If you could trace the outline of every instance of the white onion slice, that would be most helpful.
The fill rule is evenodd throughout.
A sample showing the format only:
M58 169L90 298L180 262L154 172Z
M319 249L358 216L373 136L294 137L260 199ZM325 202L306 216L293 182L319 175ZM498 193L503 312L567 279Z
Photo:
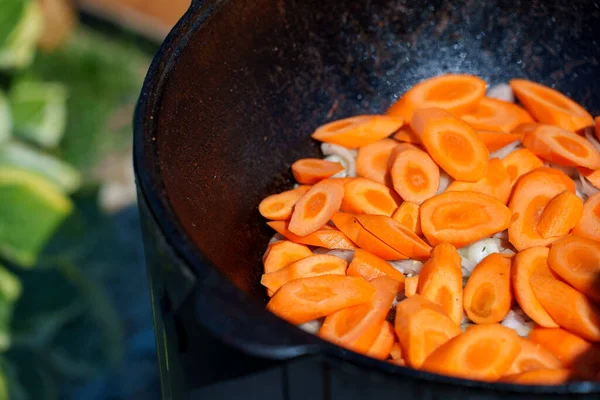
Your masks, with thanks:
M412 276L416 275L421 271L423 264L422 262L415 260L399 260L397 261L388 261L389 264L397 270L405 275Z
M510 153L514 151L523 147L520 141L515 141L494 152L490 153L489 158L497 158L501 160L507 156Z
M504 326L512 329L516 331L518 335L523 337L527 337L529 333L534 327L535 323L528 318L519 308L514 310L510 310L504 319L500 324Z
M332 159L331 161L339 162L344 167L345 171L345 177L356 177L356 162L357 152L350 150L338 145L326 143L321 143L321 150L325 156L333 156L338 157L334 160ZM326 160L329 158L325 158Z
M513 103L515 102L515 97L514 93L509 85L505 83L501 83L503 84L498 84L491 87L487 90L486 97L488 97Z
M591 129L586 129L585 132L585 136L588 141L593 145L596 150L600 152L600 142L594 137L593 132Z
M452 180L448 174L444 171L440 169L440 182L437 193L435 194L439 194L444 192L450 184Z
M312 334L317 335L323 323L323 319L316 319L318 320L313 320L305 323L303 324L297 325L298 327L299 328L307 332Z
M323 248L318 248L313 251L313 254L325 254L334 256L340 258L344 260L349 264L352 260L354 256L354 250L350 250L334 249L334 250Z
M600 192L600 190L598 189L589 182L583 175L579 174L579 183L576 185L578 190L582 192L578 195L585 201L587 198L592 196ZM585 198L582 197L581 194L585 196Z
M578 177L579 173L576 167L566 166L560 165L552 162L546 161L545 160L544 165L545 167L549 167L560 171L571 178L574 179Z

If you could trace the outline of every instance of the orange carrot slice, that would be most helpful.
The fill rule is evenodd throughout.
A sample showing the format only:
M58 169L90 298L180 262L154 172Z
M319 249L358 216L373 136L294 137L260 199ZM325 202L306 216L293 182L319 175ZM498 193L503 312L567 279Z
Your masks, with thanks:
M575 183L570 177L560 170L548 167L540 167L522 176L517 183L519 187L518 190L522 190L531 181L538 181L546 185L551 186L557 190L556 194L558 194L564 190L568 190L572 193L576 193Z
M330 220L332 215L340 209L344 195L344 188L340 185L334 182L324 180L311 187L300 199L296 204L289 224L288 229L293 233L300 236L305 236L320 229Z
M546 385L544 386L561 385L571 381L578 380L572 371L568 369L536 369L509 376L502 379L503 382L525 385Z
M455 180L448 186L447 191L471 191L486 194L495 197L504 204L507 204L511 191L510 177L508 173L500 160L496 158L490 159L488 169L486 175L476 182L467 182Z
M355 243L361 248L366 250L385 260L395 260L406 259L407 257L380 240L362 226L358 221L354 215L338 212L331 218L335 225Z
M414 296L417 292L418 289L419 275L413 275L415 276L405 278L405 295L406 297L410 297Z
M548 257L548 263L550 267L559 277L579 291L600 303L600 243L574 235L568 235L552 244Z
M447 243L442 243L434 248L429 259L423 266L419 274L418 285L417 292L425 298L439 305L442 309L452 320L455 324L460 325L463 314L463 289L462 280L461 257L453 246Z
M461 247L502 231L508 227L511 219L511 212L503 203L494 197L476 192L463 191L459 192L444 192L424 202L420 207L421 219L421 226L424 234L430 244L435 245L445 242L452 244L457 247Z
M497 323L503 320L511 308L512 302L512 294L510 277L511 263L511 257L497 253L492 253L485 258L475 267L464 288L464 309L469 319L478 324L482 324Z
M478 103L475 109L468 113L461 115L461 119L465 121L475 129L480 130L497 131L509 133L521 124L535 122L530 114L522 108L512 103L496 99L484 97Z
M355 214L374 214L391 216L398 206L391 189L380 183L363 178L356 178L344 186L344 197L341 206L342 211Z
M405 125L399 129L393 136L394 139L398 141L403 142L415 144L419 144L421 143L420 139L417 134L416 135L408 125Z
M309 256L300 260L296 261L277 271L263 274L261 284L273 292L276 292L282 286L292 280L302 278L325 275L345 275L346 272L347 262L341 258L325 254L318 254Z
M420 368L426 358L440 346L461 333L460 329L443 311L438 305L419 295L415 295L400 302L396 307L395 328L404 359L408 365L414 368Z
M404 201L399 207L393 215L392 218L409 229L417 235L421 235L422 233L420 221L420 208L418 204L408 201Z
M508 133L492 131L476 129L477 135L487 147L490 153L494 152L508 145L521 139L521 135L512 133Z
M575 133L552 125L548 125L536 124L529 132L524 135L523 142L524 146L540 157L555 163L567 166L578 166L596 170L600 168L600 154L589 141Z
M390 173L394 189L404 200L413 202L419 204L435 195L439 187L440 179L440 175L439 168L427 153L421 150L415 148L402 151L394 160Z
M388 110L385 114L400 116L408 121L412 116L413 112L419 109L433 107L438 107L447 110L457 116L461 115L474 109L479 101L484 97L486 84L482 79L471 75L447 74L427 79L419 83L411 88L395 103Z
M291 323L300 324L328 315L345 308L369 302L376 291L371 284L362 278L334 275L324 275L315 277L303 278L294 280L281 287L270 300L267 305L268 310Z
M345 234L338 230L325 226L321 229L306 236L299 236L289 231L288 227L289 223L285 221L270 221L267 224L276 231L290 241L301 244L332 249L336 249L351 250L355 249L355 245Z
M393 150L398 144L397 142L391 139L384 139L370 144L360 148L356 160L356 172L359 177L363 177L382 184L386 184L386 177L388 173L388 162Z
M513 375L535 370L548 369L557 369L564 368L563 363L551 352L540 344L524 338L519 338L521 351L510 367L505 373L505 375Z
M269 273L277 271L296 261L312 255L311 251L307 246L284 240L282 241L278 241L270 244L263 258L264 270L265 273Z
M555 322L536 297L530 284L530 280L533 275L541 275L549 277L553 276L547 262L549 250L547 247L538 246L531 247L520 252L514 257L511 270L511 277L515 298L525 313L534 321L541 326L549 328L557 328L558 324Z
M544 209L537 225L537 229L544 238L563 236L567 234L573 228L578 224L583 212L583 203L582 199L566 190L552 198Z
M429 356L422 366L423 370L435 373L469 379L489 381L496 381L508 370L518 355L520 350L519 337L514 330L498 324L488 324L486 325L474 325L467 328L466 332L450 340L441 346Z
M584 204L582 216L577 226L573 229L573 233L579 236L600 242L600 193L598 193L588 198Z
M578 169L580 173L580 174L584 176L595 188L600 189L600 170L595 170L597 171L587 169L585 168L580 168Z
M337 311L327 316L319 332L319 336L327 340L354 351L364 354L370 349L380 332L383 323L397 294L401 288L401 283L385 275L372 280L370 284L374 287L375 293L369 302ZM393 339L390 348L393 343Z
M524 148L512 152L502 159L502 163L510 177L511 188L521 176L537 168L543 167L543 161L540 159L528 149Z
M393 325L387 321L384 321L382 325L379 333L377 337L371 347L367 352L366 355L373 358L381 360L385 360L389 356L395 341L395 335Z
M347 148L359 148L387 137L399 129L404 123L404 119L394 116L372 115L361 115L331 122L321 126L314 131L312 137L318 141L340 145Z
M558 325L586 339L593 341L600 341L600 309L585 296L565 283L553 277L534 274L530 279L531 285L535 296Z
M352 260L346 272L348 276L360 276L369 281L382 276L387 276L401 283L405 283L405 278L403 274L391 266L391 265L381 258L363 249L356 249Z
M417 133L432 159L446 172L455 179L466 181L477 181L485 175L488 165L489 151L473 129L466 123L439 108L425 108L415 112L411 120L411 128Z
M269 196L262 200L259 206L259 211L262 216L270 220L289 220L292 214L294 206L297 202L310 188L310 186L300 186L298 188Z
M514 79L510 81L510 85L518 99L534 118L540 122L557 126L572 131L576 131L586 127L593 125L593 120L590 114L582 107L566 96L555 90L537 83L526 80L518 79Z
M293 163L291 167L294 178L298 183L310 185L314 184L322 180L330 177L343 170L344 168L340 163L313 158L304 158L306 159L301 159Z

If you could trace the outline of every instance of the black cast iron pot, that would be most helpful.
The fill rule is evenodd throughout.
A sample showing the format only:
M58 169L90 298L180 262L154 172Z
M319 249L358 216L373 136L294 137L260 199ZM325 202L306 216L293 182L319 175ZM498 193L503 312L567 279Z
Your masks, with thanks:
M599 384L580 383L558 387L535 387L480 383L423 373L367 358L323 341L265 312L265 293L260 285L261 257L272 233L257 211L257 203L267 195L292 187L290 163L301 157L320 156L318 145L308 137L315 127L329 120L362 113L381 113L410 86L423 79L449 71L477 74L493 84L521 76L550 85L572 96L594 114L600 114L600 8L594 1L541 1L495 0L455 2L400 0L211 0L196 1L167 38L149 70L135 118L135 164L155 322L163 399L203 398L317 399L476 399L574 398L600 397Z

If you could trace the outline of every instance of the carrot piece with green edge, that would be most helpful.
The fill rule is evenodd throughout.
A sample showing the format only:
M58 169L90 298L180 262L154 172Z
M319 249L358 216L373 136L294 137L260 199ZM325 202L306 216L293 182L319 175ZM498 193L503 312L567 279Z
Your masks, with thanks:
M563 236L569 233L569 231L577 225L583 213L583 200L576 195L566 190L551 199L544 209L537 224L537 229L543 238Z
M346 213L339 212L333 215L332 220L336 227L339 229L361 248L385 260L397 260L406 259L407 257L394 249L376 237L362 226L358 221L354 215Z
M293 176L298 183L303 184L312 185L332 176L344 170L344 168L340 163L314 158L306 158L304 159L300 159L293 163L291 167Z
M461 115L461 119L477 130L500 131L500 132L509 133L521 124L534 122L533 118L526 110L515 104L493 98L483 97L477 104L476 108L465 114Z
M504 377L501 381L508 383L524 385L544 385L546 386L561 385L572 381L583 380L577 377L572 370L566 369L536 369Z
M459 116L470 111L476 107L478 102L484 97L486 85L485 81L475 76L463 74L445 74L424 80L413 86L398 100L387 110L386 115L396 115L401 117L408 121L416 110L432 107L438 107L446 110L455 115Z
M313 186L299 199L294 208L288 228L293 233L300 236L305 236L314 232L321 228L330 220L332 215L340 209L344 195L344 187L334 182L323 180Z
M446 191L471 191L486 194L495 197L504 204L508 202L511 192L510 177L504 166L500 160L496 158L489 159L488 169L486 175L476 182L467 182L455 180L447 187Z
M290 241L295 243L331 249L354 250L356 247L353 242L343 233L339 230L330 227L326 225L321 229L306 236L299 236L289 231L288 227L289 223L286 221L271 221L266 224Z
M553 277L535 274L530 278L531 286L535 296L543 307L558 325L586 339L593 341L600 341L600 308L584 295L565 283Z
M405 279L405 296L407 297L411 297L417 294L419 279L419 275L413 275L415 276L407 277Z
M598 193L589 197L584 204L583 209L582 216L575 228L571 232L577 235L600 243L600 193Z
M428 261L424 263L419 274L417 293L421 295L425 298L439 305L455 324L460 325L463 315L463 288L462 279L461 258L456 249L451 244L443 243L434 248Z
M296 261L276 271L268 273L262 275L261 284L269 289L270 291L275 292L282 286L288 282L297 279L315 276L328 275L346 275L347 262L340 258L332 255L324 254L315 254Z
M311 136L315 139L322 142L336 144L348 148L358 148L388 137L404 125L404 119L395 116L385 115L360 115L330 122L317 128Z
M552 277L553 275L547 263L549 248L541 246L534 246L526 249L517 253L513 258L511 273L511 278L514 295L517 302L525 313L534 321L541 326L549 328L558 328L558 324L553 319L536 297L531 286L530 280L532 276L537 275Z
M499 200L494 197L476 192L464 191L458 192L446 191L424 202L420 208L421 226L423 233L428 240L430 244L434 246L444 242L449 243L459 248L504 230L508 227L511 220L511 211Z
M413 368L420 368L428 356L447 341L461 334L459 326L450 319L444 312L441 307L422 296L417 294L399 302L396 308L395 329L402 352L403 357L407 365Z
M484 324L497 323L503 320L511 309L512 301L512 294L510 274L511 266L511 257L498 253L492 253L486 257L475 267L464 288L464 309L469 319L478 324Z
M296 261L312 255L313 254L307 246L286 240L272 242L268 247L263 258L264 270L265 273L269 273L277 271Z
M482 141L488 149L490 153L494 152L508 145L517 141L521 140L521 135L512 133L508 133L492 131L476 129L477 135Z
M404 201L399 207L393 215L392 218L409 229L417 235L420 236L422 233L420 221L420 207L418 204L408 201Z
M548 257L548 263L551 269L563 280L582 293L600 303L600 243L581 237L571 234L553 243L550 249Z
M386 177L388 174L388 163L393 150L398 144L397 142L391 139L384 139L370 144L360 148L356 160L356 171L358 176L369 179L382 184L386 184Z
M390 174L394 190L406 201L410 201L419 204L435 195L438 190L440 182L440 173L439 168L429 155L423 151L415 148L405 150L397 155L391 167Z
M422 366L424 371L473 380L494 381L498 380L510 367L519 354L520 350L519 337L514 330L498 324L488 324L484 325L473 325L467 328L464 333L453 338L441 346L429 356Z
M403 274L394 268L387 262L374 254L362 249L356 249L352 260L346 272L348 276L360 276L369 281L382 276L387 276L401 283L405 283L405 278Z
M409 125L405 125L399 129L392 137L396 140L402 142L414 144L420 144L421 142L419 136L413 132Z
M362 278L336 275L323 275L321 276L297 279L290 282L281 287L271 298L266 307L269 311L291 323L297 325L323 317L345 308L369 302L375 293L374 287L367 281Z
M399 201L391 189L380 183L363 178L357 178L345 184L344 189L344 196L341 205L341 210L345 212L356 214L374 214L391 216L398 206Z
M411 259L424 260L430 257L431 246L406 227L391 218L386 216L362 214L355 217L362 226L362 227L386 244L395 250Z
M584 168L578 168L580 174L584 176L595 188L600 189L600 169L598 170L591 170Z
M375 291L370 301L365 303L337 311L327 316L319 332L320 337L356 352L364 354L368 352L379 334L383 323L396 296L401 289L401 283L396 280L383 275L370 281Z
M476 181L482 178L485 174L488 166L489 152L486 146L473 129L468 124L439 108L426 108L415 111L411 120L411 127L419 136L424 146L431 157L446 173L455 179L466 181Z
M395 335L393 325L387 321L384 321L382 325L379 333L377 337L371 347L367 352L366 355L373 358L381 360L385 360L389 356L395 341Z
M512 152L502 159L502 163L510 177L511 189L518 179L523 175L537 168L543 167L543 161L529 150L524 148Z
M550 125L536 124L524 136L522 141L524 146L540 157L549 161L565 166L584 167L590 169L600 169L600 154L589 141L575 133L555 126Z
M510 81L510 85L518 99L527 111L537 120L543 123L557 126L574 132L586 127L593 125L593 120L591 115L581 106L569 98L558 91L537 83L531 81L520 79L514 79Z
M298 188L269 196L262 200L258 207L261 215L270 220L289 220L292 214L294 206L297 202L310 188L310 186L300 186Z
M564 364L551 352L540 344L524 338L519 338L521 350L519 354L510 367L505 373L505 375L513 375L535 370L548 369L557 369L564 368Z

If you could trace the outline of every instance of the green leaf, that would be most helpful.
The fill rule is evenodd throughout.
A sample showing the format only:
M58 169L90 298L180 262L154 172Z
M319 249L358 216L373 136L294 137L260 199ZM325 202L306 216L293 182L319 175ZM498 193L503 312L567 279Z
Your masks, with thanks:
M2 10L0 17L0 69L21 69L31 64L34 56L38 39L42 33L44 20L43 12L39 1L21 0L0 0L0 10Z
M18 377L16 368L12 362L4 357L0 357L0 375L1 375L5 385L3 391L0 391L0 400L8 399L13 400L29 400L29 397Z
M13 314L14 304L21 294L21 285L19 279L0 264L0 351L4 351L10 347L11 341L11 326Z
M0 0L0 9L2 10L2 14L0 14L0 49L2 49L8 41L11 34L16 28L23 17L27 5L29 1L23 0Z
M4 146L3 142L10 137L10 133L12 128L12 119L8 102L6 97L0 89L0 143Z

